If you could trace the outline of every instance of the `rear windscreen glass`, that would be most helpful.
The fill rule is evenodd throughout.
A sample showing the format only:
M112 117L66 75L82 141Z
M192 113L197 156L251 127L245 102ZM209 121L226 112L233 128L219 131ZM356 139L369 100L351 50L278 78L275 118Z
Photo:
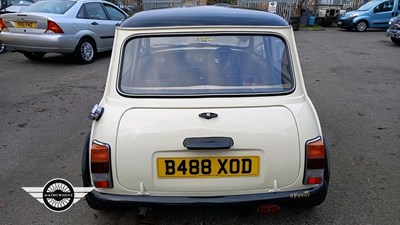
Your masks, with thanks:
M122 65L119 77L119 90L125 94L134 95L160 95L164 96L175 95L237 95L283 93L291 91L294 87L294 82L288 48L285 40L277 36L270 35L192 35L190 36L146 37L139 37L131 39L125 44L122 56Z
M59 14L63 14L69 10L76 2L74 1L60 1L54 0L56 1L47 0L49 1L41 1L34 4L25 9L24 12L37 12L48 13Z

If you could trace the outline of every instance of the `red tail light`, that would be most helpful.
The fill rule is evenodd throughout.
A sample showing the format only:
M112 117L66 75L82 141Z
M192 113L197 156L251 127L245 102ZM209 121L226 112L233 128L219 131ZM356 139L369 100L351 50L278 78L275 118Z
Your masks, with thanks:
M325 147L323 142L319 136L318 138L311 140L306 143L306 165L303 183L306 184L319 184L323 181L324 177L325 168L326 162L326 156Z
M5 24L3 20L3 19L0 18L0 30L3 31L8 31L8 29Z
M93 184L96 188L113 188L111 169L110 150L110 146L106 144L97 141L93 141L91 148L90 162L91 172Z
M47 29L45 33L64 33L62 29L58 26L58 24L53 21L49 20L48 19L48 24Z
M108 181L95 181L94 184L95 187L98 188L108 188L109 186L109 185Z
M321 183L322 179L322 177L308 177L308 184L317 184Z
M276 204L272 204L270 205L265 205L259 206L258 211L259 212L265 214L269 214L278 213L280 210L280 206Z

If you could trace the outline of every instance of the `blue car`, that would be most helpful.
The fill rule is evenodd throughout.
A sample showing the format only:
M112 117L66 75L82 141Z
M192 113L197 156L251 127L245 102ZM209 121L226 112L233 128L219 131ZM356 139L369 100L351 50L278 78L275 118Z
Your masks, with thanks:
M390 27L387 29L386 34L387 36L391 38L392 42L399 46L400 46L400 15L398 16L393 18L389 20Z
M369 28L388 28L390 19L398 15L400 10L400 0L374 0L365 4L355 11L348 12L344 14L339 18L338 22L338 26L345 29L350 30L354 29L357 31L362 32Z

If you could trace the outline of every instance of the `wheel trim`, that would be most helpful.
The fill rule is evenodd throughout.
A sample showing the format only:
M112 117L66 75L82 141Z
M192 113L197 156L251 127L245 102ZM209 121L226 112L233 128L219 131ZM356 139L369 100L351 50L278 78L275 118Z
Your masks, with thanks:
M92 45L88 42L84 42L83 44L82 42L81 49L81 54L82 58L86 61L88 61L92 60L92 59L94 55L94 50Z
M357 25L357 30L362 31L364 31L366 28L366 23L364 22L359 22Z
M4 51L5 47L6 46L2 43L0 43L0 53Z

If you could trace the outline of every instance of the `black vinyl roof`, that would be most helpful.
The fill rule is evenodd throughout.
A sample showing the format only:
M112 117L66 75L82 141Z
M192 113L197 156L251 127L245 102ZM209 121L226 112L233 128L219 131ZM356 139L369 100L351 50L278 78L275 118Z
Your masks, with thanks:
M287 22L281 17L275 14L261 11L244 9L213 6L203 6L199 7L174 8L150 10L137 13L123 22L120 27L157 27L180 26L205 26L210 25L253 26L288 26Z

